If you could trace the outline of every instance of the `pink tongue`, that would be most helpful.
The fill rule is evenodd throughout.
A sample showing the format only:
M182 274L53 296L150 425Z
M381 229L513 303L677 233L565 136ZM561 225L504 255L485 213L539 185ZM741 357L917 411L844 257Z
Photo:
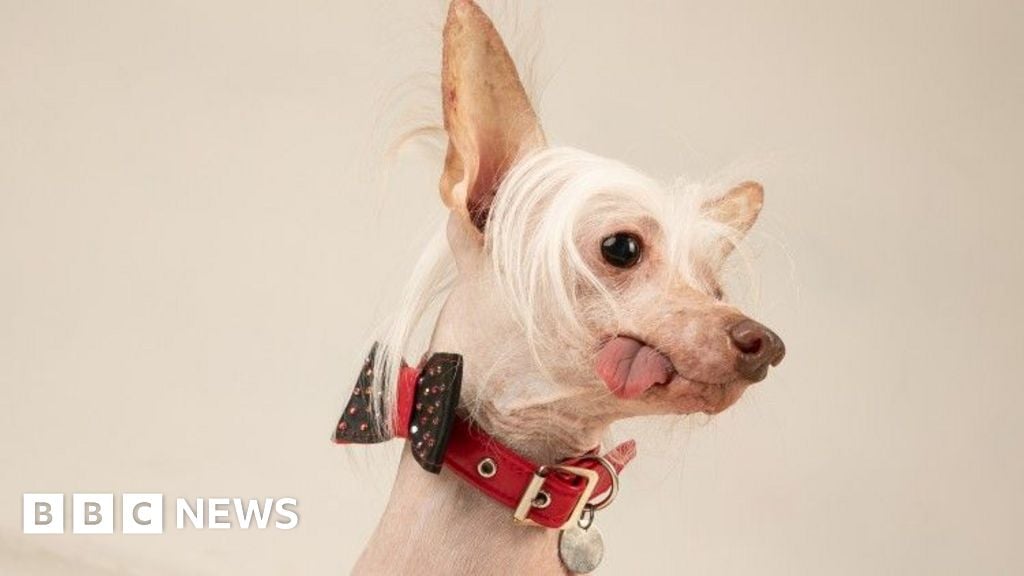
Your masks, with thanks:
M613 393L622 398L635 398L653 386L666 383L670 380L673 369L669 360L654 349L634 339L620 336L612 339L603 346L599 352L596 365L596 371Z

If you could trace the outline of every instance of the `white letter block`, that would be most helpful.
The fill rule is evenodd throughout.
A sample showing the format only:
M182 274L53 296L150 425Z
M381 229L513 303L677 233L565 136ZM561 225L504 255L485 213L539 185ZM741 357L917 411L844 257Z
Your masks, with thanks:
M63 507L64 495L60 493L55 494L25 493L23 497L23 534L62 534L64 530L64 522Z
M113 518L114 511L113 494L74 493L72 503L73 534L112 534L114 525Z
M122 534L163 534L163 494L142 494L124 493L122 497Z

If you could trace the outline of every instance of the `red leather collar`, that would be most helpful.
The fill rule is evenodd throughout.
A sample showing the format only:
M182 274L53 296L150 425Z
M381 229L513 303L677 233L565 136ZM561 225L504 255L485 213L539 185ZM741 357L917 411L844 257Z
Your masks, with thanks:
M497 502L513 510L513 517L520 522L552 528L563 528L576 524L585 508L600 509L610 503L618 489L618 473L635 455L635 441L626 441L602 456L595 451L551 465L539 465L504 445L457 412L457 403L461 380L461 356L439 353L417 368L403 366L398 379L397 407L391 415L396 437L408 438L413 454L426 470L437 473L444 466ZM351 399L337 427L334 440L341 444L377 442L388 440L374 433L369 406L373 351L371 352Z
M598 505L606 505L614 483L617 490L617 475L635 455L635 441L629 440L599 458L596 450L582 456L563 461L554 466L540 466L505 446L467 419L457 415L453 420L443 464L468 483L504 506L517 510L525 497L530 505L518 519L550 528L561 528L577 521L583 505L594 502ZM415 388L421 374L420 369L404 366L400 374L396 429L399 437L409 437L409 424L414 407ZM596 474L596 481L592 476L573 473L572 469L582 469ZM601 460L610 464L611 471Z
M465 420L459 419L455 424L444 463L464 480L503 505L512 509L516 520L533 523L550 528L563 528L574 524L579 518L585 505L602 507L610 503L618 487L617 475L635 454L635 443L631 440L600 457L590 454L564 461L555 466L540 466L511 450ZM574 470L588 470L593 476L579 473ZM608 462L610 468L601 462Z

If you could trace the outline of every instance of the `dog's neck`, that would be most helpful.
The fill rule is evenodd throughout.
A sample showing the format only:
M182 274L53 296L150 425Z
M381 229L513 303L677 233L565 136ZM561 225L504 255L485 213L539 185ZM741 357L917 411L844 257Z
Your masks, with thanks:
M405 448L387 509L353 571L358 574L482 574L496 572L522 574L565 574L557 555L558 531L516 524L512 519L510 511L446 470L437 475L426 473Z
M426 473L414 460L406 446L385 513L355 568L356 573L505 573L566 574L557 554L558 531L518 524L512 519L512 512L445 469L438 475ZM551 388L533 368L525 342L516 347L515 328L497 313L482 321L482 310L494 310L492 302L481 301L481 290L460 290L457 286L443 308L432 339L431 350L463 354L464 360L463 396L472 418L493 437L538 464L551 463L595 449L609 425L604 419L579 413L579 397L553 397L537 403L538 391ZM531 398L530 404L517 404L517 398Z
M462 406L485 431L522 455L539 463L549 463L580 454L597 447L616 415L608 412L600 388L579 385L578 376L563 376L552 382L552 376L539 368L526 336L503 299L503 291L495 283L495 275L490 261L483 249L479 232L466 226L459 218L452 216L447 223L447 236L458 270L458 277L440 313L431 338L430 351L462 354L464 362L464 375L462 387ZM565 357L563 363L575 365L585 361ZM588 370L582 366L576 366L582 373Z
M460 276L441 311L431 339L430 351L457 353L463 355L462 407L483 430L505 445L538 464L550 464L597 448L612 419L598 410L585 408L599 405L579 392L582 388L548 380L536 366L525 337L500 300L500 291L491 285L486 261L474 252L472 235L450 223L448 236L457 255ZM356 573L494 573L566 574L557 553L558 531L518 524L512 519L512 512L443 468L439 476L425 472L405 448L385 514L355 568Z
M445 468L437 475L428 473L415 461L406 443L386 510L353 572L359 574L451 573L478 574L495 572L564 575L566 571L558 557L558 530L519 524L512 519L512 510L498 503ZM478 422L488 433L523 455L539 463L555 462L570 456L581 454L596 446L603 430L597 428L567 432L551 414L563 411L562 403L555 402L551 407L523 411L532 421L525 421L522 414L506 417L491 409L477 410L488 419ZM556 432L551 438L507 430L512 426L531 426L543 431L545 426ZM516 438L518 443L507 442L507 438Z
M587 388L563 381L554 382L537 365L519 326L505 312L496 288L487 284L487 279L472 278L467 282L456 285L441 312L431 342L430 351L459 353L464 358L464 375L462 389L462 406L473 420L492 436L522 455L540 464L551 463L587 452L599 445L613 419L611 414L603 412L600 389Z

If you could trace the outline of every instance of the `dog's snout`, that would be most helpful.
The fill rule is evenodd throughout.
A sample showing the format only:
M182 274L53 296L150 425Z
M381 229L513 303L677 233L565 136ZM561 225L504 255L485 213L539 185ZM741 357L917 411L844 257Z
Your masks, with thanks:
M744 319L729 330L729 336L733 345L739 353L736 366L738 372L744 377L755 382L764 379L770 366L778 365L782 360L785 354L785 345L779 336L758 322L748 319Z

